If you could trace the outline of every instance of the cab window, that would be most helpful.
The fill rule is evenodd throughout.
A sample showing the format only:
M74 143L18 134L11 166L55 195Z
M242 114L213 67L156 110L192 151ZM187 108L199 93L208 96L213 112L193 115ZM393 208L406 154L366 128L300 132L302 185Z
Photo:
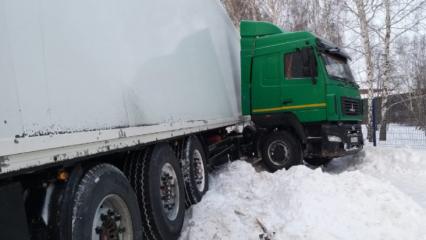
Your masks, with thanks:
M305 48L295 52L289 53L284 55L284 65L285 79L289 79L308 78L316 75L314 66L316 64L312 64L315 59L312 48Z

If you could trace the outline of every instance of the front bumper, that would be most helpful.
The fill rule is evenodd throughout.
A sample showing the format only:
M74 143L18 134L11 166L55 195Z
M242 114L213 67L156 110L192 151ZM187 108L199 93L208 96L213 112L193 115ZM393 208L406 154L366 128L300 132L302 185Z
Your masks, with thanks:
M313 158L333 158L340 157L345 155L354 154L362 150L363 146L363 137L360 124L322 124L321 127L321 137L315 141L313 148L309 155Z

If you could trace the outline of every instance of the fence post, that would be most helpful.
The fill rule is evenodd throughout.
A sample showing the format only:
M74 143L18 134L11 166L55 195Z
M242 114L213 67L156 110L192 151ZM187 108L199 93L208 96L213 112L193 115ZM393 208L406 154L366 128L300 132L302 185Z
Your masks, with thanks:
M372 101L372 134L373 146L375 147L377 146L376 133L377 129L376 112L377 102L377 98L373 98Z

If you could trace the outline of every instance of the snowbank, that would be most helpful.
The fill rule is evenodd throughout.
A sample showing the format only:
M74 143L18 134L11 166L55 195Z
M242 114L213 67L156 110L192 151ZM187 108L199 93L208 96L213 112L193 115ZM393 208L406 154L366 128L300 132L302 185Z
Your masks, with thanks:
M368 175L381 179L381 180L392 184L412 198L426 209L426 149L414 149L397 147L393 148L381 147L374 148L376 147L367 146L363 154L357 161L353 161L349 158L343 158L335 160L331 163L327 170L330 172L337 172L354 170L358 170Z
M416 170L401 166L416 162L426 169L424 156L408 155L409 153L391 149L380 150L368 149L364 157L352 165L343 166L342 160L338 160L336 165L324 170L320 169L313 170L303 166L295 167L287 171L279 171L275 173L256 172L251 165L242 161L230 163L211 177L210 190L199 204L192 207L188 212L181 240L216 239L259 239L259 234L263 233L262 223L270 233L275 232L274 239L372 239L426 239L426 210L411 197L383 178L390 170L406 174ZM397 160L406 158L409 163Z

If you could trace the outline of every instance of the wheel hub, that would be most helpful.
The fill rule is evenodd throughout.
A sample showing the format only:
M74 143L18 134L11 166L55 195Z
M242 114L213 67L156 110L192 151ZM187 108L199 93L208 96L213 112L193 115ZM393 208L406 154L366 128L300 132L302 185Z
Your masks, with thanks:
M92 240L98 239L101 240L128 240L133 239L132 223L129 211L126 204L124 202L119 196L115 195L109 195L104 198L99 205L97 209L93 220L92 229Z
M119 226L119 221L121 220L121 216L114 211L113 210L109 210L108 209L107 214L101 214L100 219L101 217L102 225L98 227L97 226L95 230L97 234L99 234L100 238L98 239L103 240L119 240L119 234L124 232L125 228Z
M201 154L198 150L194 150L193 156L194 166L194 175L196 186L199 192L203 192L205 187L205 174L204 163Z
M160 194L164 212L165 212L169 220L175 220L177 216L179 209L179 188L176 174L172 166L167 162L163 167L161 171L160 180Z
M267 151L269 159L275 164L280 166L285 164L289 159L289 149L287 144L283 141L278 140L273 142L268 146L268 151Z

